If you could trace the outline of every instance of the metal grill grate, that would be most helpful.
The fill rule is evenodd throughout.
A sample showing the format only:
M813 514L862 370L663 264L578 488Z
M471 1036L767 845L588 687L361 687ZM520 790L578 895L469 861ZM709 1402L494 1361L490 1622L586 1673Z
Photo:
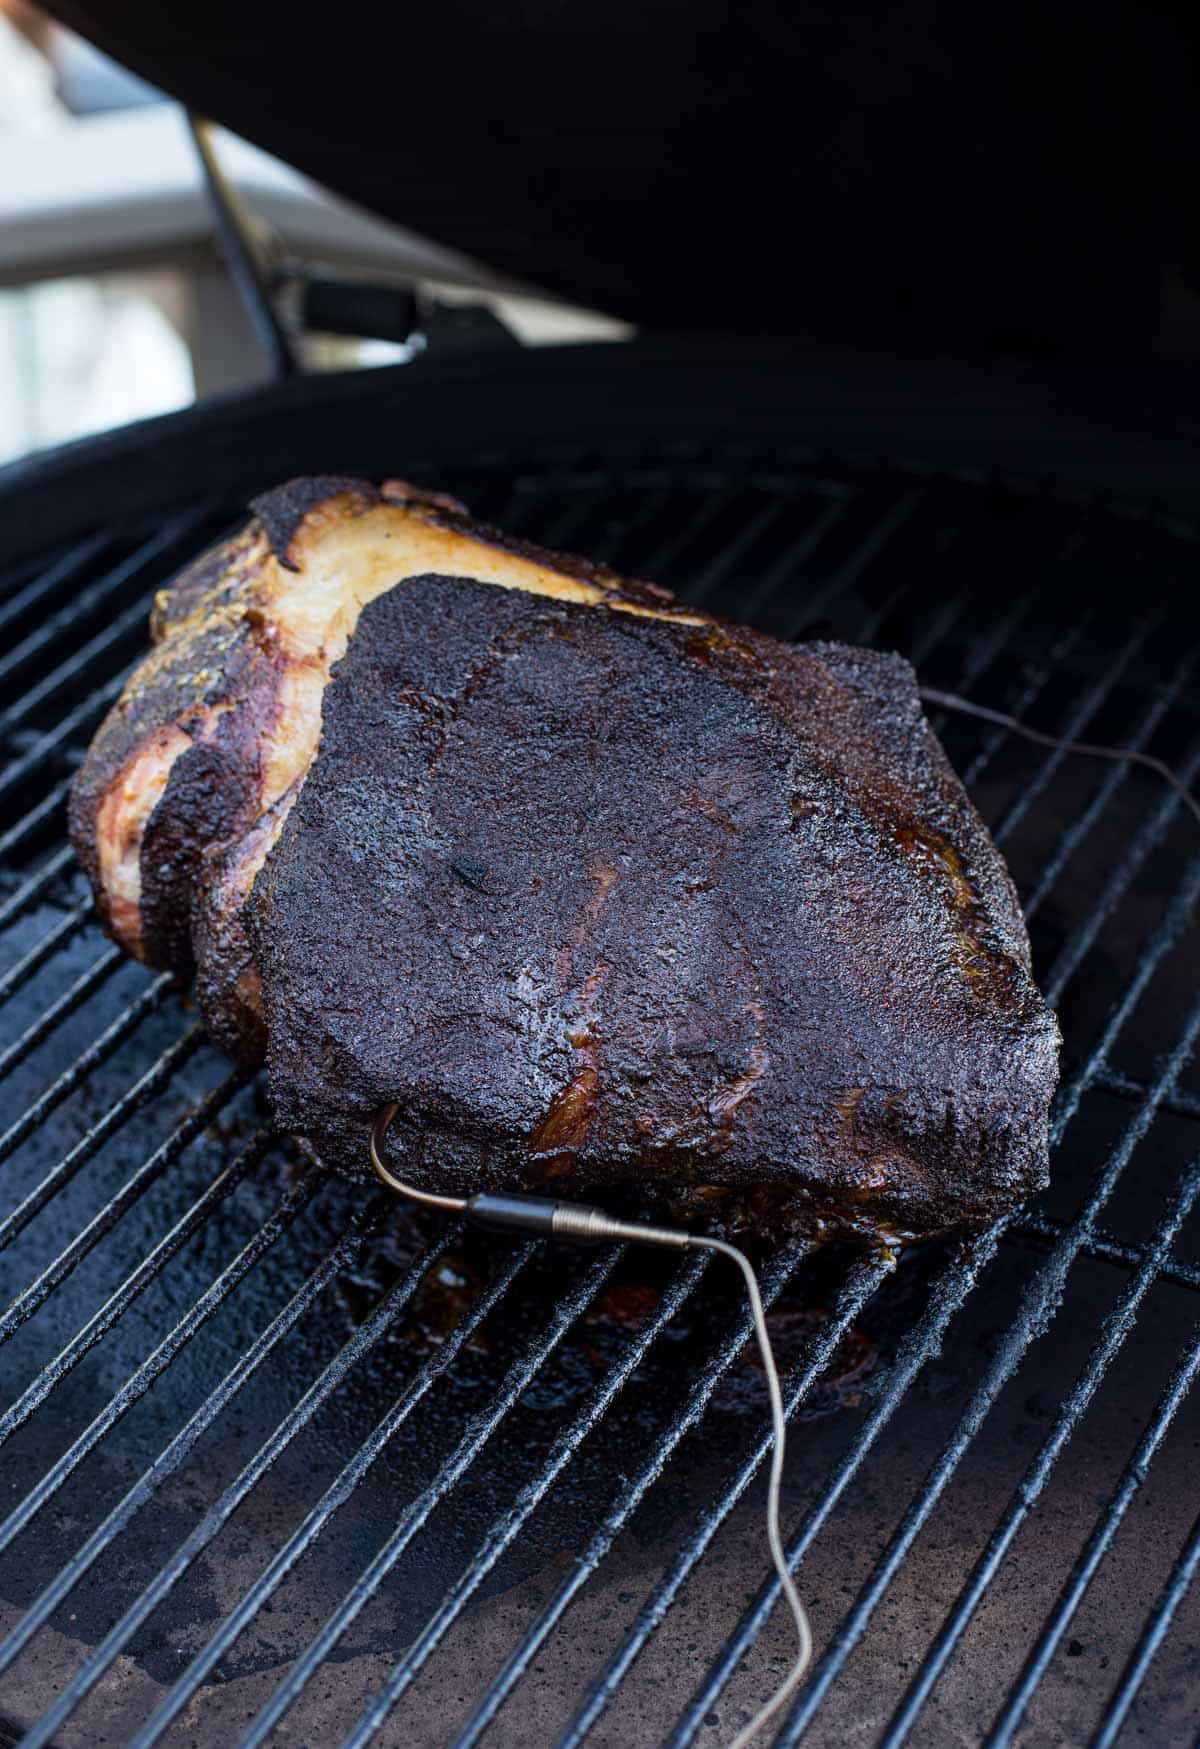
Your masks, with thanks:
M265 1127L255 1088L213 1053L172 988L104 943L62 835L70 771L140 648L152 590L237 512L230 503L92 539L0 585L0 736L0 1033L5 1479L0 1554L0 1732L31 1745L101 1743L721 1743L751 1713L790 1650L754 1511L768 1439L765 1393L745 1354L750 1325L720 1271L611 1254L585 1258L418 1228ZM1200 1086L1195 1077L1200 847L1174 796L1143 771L1042 754L999 730L945 722L946 745L1007 854L1029 915L1036 963L1067 1037L1051 1191L1001 1231L924 1249L901 1263L795 1247L763 1261L796 1435L784 1516L817 1633L818 1662L778 1738L820 1744L1179 1740L1196 1732L1193 1481ZM813 457L671 452L486 458L445 483L517 533L586 551L786 637L826 633L904 650L930 684L970 694L1048 730L1156 752L1193 783L1200 768L1199 619L1193 532L1143 513L994 479L951 479Z

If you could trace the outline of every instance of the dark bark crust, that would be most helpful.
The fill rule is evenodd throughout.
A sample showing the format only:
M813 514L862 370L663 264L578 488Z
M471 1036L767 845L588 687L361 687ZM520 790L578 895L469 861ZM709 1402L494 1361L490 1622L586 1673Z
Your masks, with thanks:
M146 658L94 738L72 791L68 816L73 847L95 889L101 918L108 924L108 898L100 878L96 841L96 812L127 764L157 732L181 726L194 740L176 761L146 829L141 847L141 956L154 966L192 974L209 933L197 897L211 878L208 847L249 827L261 811L259 742L276 713L284 659L272 641L271 608L256 608L265 574L275 561L289 570L298 569L300 536L310 518L352 518L384 502L414 506L433 524L593 584L613 598L661 607L673 597L653 584L627 580L582 558L552 553L473 520L457 500L395 479L379 487L359 479L330 475L293 480L253 501L254 518L238 534L203 553L160 593L150 622L157 649ZM262 1047L259 1039L238 1036L236 1019L219 1011L227 967L199 967L207 1017L223 1045L246 1057Z
M1057 1076L1058 1030L1031 978L1027 935L1006 869L923 717L911 669L898 658L827 644L788 649L740 627L685 627L443 578L416 577L371 604L325 695L322 749L250 900L247 919L266 993L269 1085L279 1123L304 1132L343 1167L364 1169L368 1120L382 1102L399 1101L395 1156L415 1182L463 1191L520 1184L572 1195L629 1180L711 1210L722 1200L760 1223L897 1239L992 1218L1045 1183L1048 1107Z
M74 850L94 886L101 917L108 922L108 897L100 880L96 832L97 811L126 766L159 732L178 727L197 738L178 759L144 834L142 849L142 916L145 958L153 965L186 973L191 969L190 898L204 844L237 807L250 802L257 762L251 743L271 686L271 652L237 609L247 576L256 567L261 543L253 524L233 539L205 552L158 596L150 627L158 647L147 656L98 730L73 785L69 803L69 829ZM260 708L213 720L213 708L249 695ZM167 634L197 611L203 600L203 609L191 634L162 647ZM213 746L200 738L215 729Z

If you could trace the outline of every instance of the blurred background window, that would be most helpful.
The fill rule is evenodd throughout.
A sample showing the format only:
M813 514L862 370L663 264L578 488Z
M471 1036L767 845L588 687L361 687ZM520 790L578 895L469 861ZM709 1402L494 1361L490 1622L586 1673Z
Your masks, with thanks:
M112 273L56 279L0 289L0 460L189 403L195 391L191 354L181 332L183 299L179 273L161 269L138 274ZM11 170L20 171L22 158L53 150L55 137L73 126L76 116L121 111L163 102L161 95L67 32L43 22L31 9L7 6L0 13L0 140Z

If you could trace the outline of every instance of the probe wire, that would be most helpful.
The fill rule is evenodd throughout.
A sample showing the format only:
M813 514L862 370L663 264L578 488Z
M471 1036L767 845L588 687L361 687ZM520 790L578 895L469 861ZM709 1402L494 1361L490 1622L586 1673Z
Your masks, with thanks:
M385 1162L386 1135L398 1108L392 1103L378 1113L371 1132L370 1155L374 1173L389 1190L407 1200L461 1214L480 1225L510 1231L531 1232L574 1243L611 1242L636 1243L677 1250L702 1250L722 1255L735 1264L742 1275L764 1371L770 1405L773 1438L765 1517L769 1552L796 1629L797 1653L783 1680L729 1745L729 1749L745 1749L787 1702L804 1677L812 1658L812 1636L807 1614L787 1562L780 1525L780 1499L786 1455L786 1423L779 1375L757 1275L746 1253L726 1241L675 1229L616 1219L599 1208L522 1195L478 1194L468 1198L424 1191L396 1177Z
M1137 750L1061 737L1032 728L1010 714L978 704L959 695L922 685L917 689L922 700L948 710L992 723L1037 744L1068 753L1107 759L1111 761L1135 763L1153 771L1168 783L1200 824L1200 803L1176 772L1161 759Z

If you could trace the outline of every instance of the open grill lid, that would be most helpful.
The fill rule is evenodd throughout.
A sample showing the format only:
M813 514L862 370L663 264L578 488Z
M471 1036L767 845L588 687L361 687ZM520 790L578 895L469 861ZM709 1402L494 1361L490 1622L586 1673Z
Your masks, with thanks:
M518 6L455 0L393 8L346 0L328 9L210 0L201 10L144 0L50 0L49 11L165 90L366 207L529 283L655 329L792 333L965 353L1135 353L1150 345L1165 295L1165 261L1193 249L1185 222L1200 155L1184 30L1125 0L1102 32L1082 7L999 3L947 8L934 0L779 7L773 0L604 0L604 5L525 0Z

